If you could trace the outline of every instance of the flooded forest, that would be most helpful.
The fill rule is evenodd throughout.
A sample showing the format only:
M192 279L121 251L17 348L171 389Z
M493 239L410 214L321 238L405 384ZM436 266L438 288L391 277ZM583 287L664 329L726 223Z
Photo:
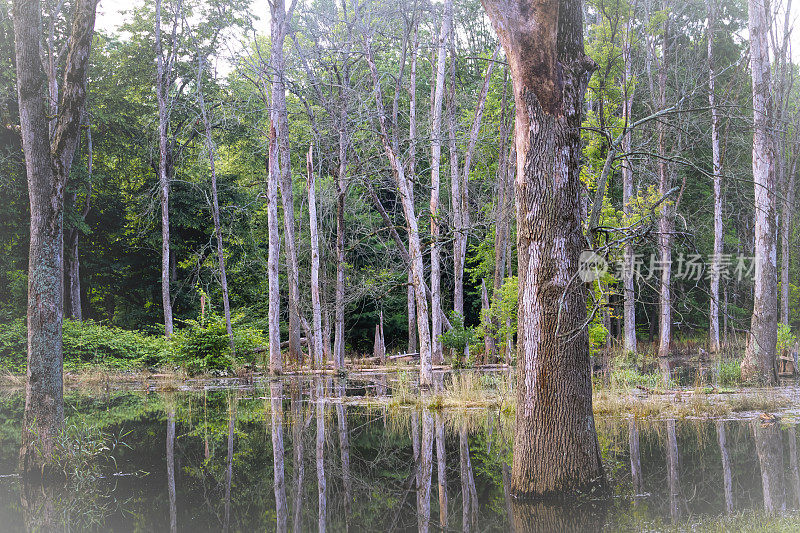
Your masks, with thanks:
M800 530L800 469L798 465L800 286L796 181L800 148L799 7L790 0L194 0L0 0L0 531L743 531Z

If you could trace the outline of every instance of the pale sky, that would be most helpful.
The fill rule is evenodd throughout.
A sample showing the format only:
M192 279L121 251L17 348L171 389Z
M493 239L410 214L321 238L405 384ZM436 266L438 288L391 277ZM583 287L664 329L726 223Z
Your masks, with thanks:
M101 0L98 9L97 27L105 31L114 30L120 26L125 20L124 11L143 4L145 0ZM259 33L268 34L269 30L269 9L267 0L251 0L251 12L260 17L256 24L256 29ZM791 40L792 56L796 63L800 63L800 27L792 33ZM796 1L792 3L792 15L791 22L793 26L800 26L800 2ZM742 37L746 38L746 31Z

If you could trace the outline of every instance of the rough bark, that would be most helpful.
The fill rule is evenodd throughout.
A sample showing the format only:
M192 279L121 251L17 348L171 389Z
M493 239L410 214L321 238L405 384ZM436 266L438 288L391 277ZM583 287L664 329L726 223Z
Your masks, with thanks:
M324 363L323 355L322 320L319 277L320 271L320 262L318 229L315 187L316 180L313 165L313 147L309 147L307 155L307 181L309 209L309 226L311 245L311 282L313 355L316 366L321 367Z
M753 109L753 146L752 159L755 196L754 257L755 261L754 278L754 306L744 359L741 364L742 379L772 384L777 381L775 366L777 335L777 273L776 210L774 154L774 144L770 134L772 115L772 103L770 77L770 62L768 46L769 17L764 0L748 0Z
M232 326L228 287L225 263L225 258L220 216L216 168L216 153L212 135L211 125L206 108L202 85L202 76L204 69L204 58L198 53L198 63L197 84L198 102L204 127L206 148L210 166L212 210L212 215L216 240L217 256L222 294L224 315L232 358L236 358L235 341Z
M62 340L64 267L63 256L63 219L64 191L80 133L86 98L88 61L95 20L97 0L79 0L75 6L58 113L51 140L47 115L47 80L41 60L41 43L42 31L40 2L16 0L13 4L13 17L18 98L22 144L25 161L31 215L28 277L27 340L27 376L20 462L22 474L45 474L54 450L55 440L64 423L63 391L63 347Z
M714 242L711 269L709 314L710 318L709 337L709 353L716 354L720 352L719 305L719 295L721 255L723 251L722 196L721 181L722 177L720 139L720 117L716 102L715 87L716 67L714 59L714 34L716 26L716 0L708 0L708 25L709 101L711 120L712 168L714 188Z
M170 80L171 55L165 60L162 38L161 17L162 0L156 0L155 15L155 42L157 58L156 91L159 120L158 130L159 140L159 162L158 166L159 180L159 194L161 213L162 246L161 265L162 303L166 336L171 337L173 330L173 321L170 291L170 239L169 216L169 192L170 186L168 172L168 154L167 133L169 122L168 96Z
M585 287L574 281L583 242L580 202L580 127L584 93L595 64L584 54L581 4L573 1L534 3L510 0L483 0L483 4L499 36L510 66L516 105L515 137L517 156L516 201L517 210L519 279L518 387L511 491L518 497L533 497L585 489L593 485L606 485L593 418L586 313Z

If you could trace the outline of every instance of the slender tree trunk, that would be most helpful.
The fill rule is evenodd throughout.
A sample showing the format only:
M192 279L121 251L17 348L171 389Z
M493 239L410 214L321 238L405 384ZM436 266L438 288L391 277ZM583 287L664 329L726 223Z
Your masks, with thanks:
M720 351L719 303L720 268L723 249L722 200L721 180L722 176L719 126L721 122L716 104L715 87L716 68L714 58L714 35L716 24L716 9L715 0L708 0L708 33L709 91L709 104L711 116L712 168L714 183L714 249L711 265L710 294L710 309L709 352L717 355Z
M658 248L660 273L659 294L659 345L658 350L659 362L666 380L669 379L668 358L670 354L672 335L671 329L672 321L671 275L672 271L672 235L674 228L674 215L675 207L667 204L659 221ZM667 136L666 125L661 121L657 121L657 129L659 192L660 196L664 196L671 190L673 181L673 170L667 159ZM666 108L667 72L667 65L669 41L669 17L663 23L663 31L662 54L659 62L658 73L658 109L662 110Z
M161 279L162 289L162 301L165 329L165 336L170 337L173 331L173 322L170 289L170 239L169 216L169 191L167 134L169 119L168 99L169 81L169 61L165 61L161 32L161 0L156 0L155 15L155 42L157 58L156 92L159 118L159 194L161 210L162 245Z
M429 387L432 383L431 350L431 337L428 320L428 305L425 292L424 269L418 222L413 203L412 183L407 179L404 166L390 144L386 123L386 115L383 104L381 87L370 44L368 41L366 45L367 60L373 83L380 127L380 135L385 152L390 162L406 220L409 239L410 257L410 264L415 292L420 360L420 385Z
M207 112L202 87L202 74L204 70L204 59L198 52L198 64L197 85L198 101L205 132L206 149L208 153L211 177L212 215L217 247L217 255L222 293L224 314L231 353L232 358L236 358L235 340L232 328L228 286L226 273L225 260L219 205L216 169L216 157L210 122Z
M482 320L485 329L484 340L484 362L488 364L495 361L496 356L496 348L495 339L490 328L492 323L490 303L487 289L485 279L481 279L481 308Z
M568 492L595 485L606 486L593 418L588 339L586 325L586 293L583 285L571 282L577 271L583 241L580 200L580 127L584 93L595 64L584 53L581 3L565 0L532 6L516 0L482 0L503 45L512 75L516 107L515 139L517 152L516 202L519 291L518 387L511 491L519 498Z
M294 421L293 428L293 444L294 452L293 465L295 490L294 502L293 531L301 531L302 521L303 491L304 476L305 472L304 455L304 438L303 433L305 428L303 410L303 397L302 384L298 384L298 389L292 399L292 409Z
M780 316L780 322L783 324L790 324L790 267L791 259L790 236L794 212L795 188L796 156L792 162L788 177L788 185L783 197L781 224L781 281L780 286L781 290L780 299L781 303Z
M308 343L313 346L314 360L317 367L322 367L325 361L323 357L322 321L319 277L320 271L320 263L318 229L316 205L315 184L315 175L313 167L313 147L309 147L307 155L307 181L310 222L309 226L311 245L311 287L313 342Z
M280 237L278 226L278 179L279 169L275 128L273 123L270 128L268 172L267 194L268 246L269 313L268 318L269 340L269 371L274 374L282 372L282 362L280 330L280 304L279 271Z
M76 226L65 232L64 253L66 263L65 272L65 309L66 315L74 320L82 321L83 317L81 300L82 296L80 277L80 262L79 249L80 231ZM83 209L80 217L84 223L91 207L93 163L93 146L90 122L86 127L87 165L87 178L88 184ZM71 205L75 206L76 195L73 190L70 201Z
M276 529L277 533L285 533L288 529L288 511L286 498L284 460L283 421L283 384L279 381L275 381L270 384L271 431L273 454L273 469L274 473L273 484L277 518Z
M336 252L335 320L334 331L334 368L343 369L345 364L344 318L345 274L345 255L344 251L345 241L345 222L344 217L346 185L347 159L347 138L344 126L340 124L339 137L339 168L336 183L337 205L336 223L337 227ZM343 106L341 121L344 125L347 115L346 106Z
M286 14L285 0L276 0L270 3L272 44L270 60L273 77L272 82L272 99L271 120L276 130L280 169L280 178L278 182L283 206L284 235L288 289L289 333L289 356L296 361L302 361L302 351L300 345L300 334L301 326L299 304L299 271L296 247L294 207L289 143L288 115L286 106L285 83L285 66L283 52L283 44L289 28L290 16Z
M635 306L635 273L633 268L634 258L633 244L626 242L624 249L623 289L624 339L623 345L626 352L636 354L637 348ZM632 216L634 209L632 201L635 196L633 168L630 159L626 156L632 151L632 132L626 129L622 141L622 150L625 155L621 164L623 187L623 211L626 216ZM624 96L623 103L623 121L627 129L632 121L633 94L631 44L631 31L629 23L626 33L623 49L623 58L625 66L623 81Z
M770 136L770 128L772 117L772 105L768 43L769 21L766 4L763 0L749 0L748 4L754 124L753 147L753 168L755 199L754 253L755 257L754 286L754 308L744 358L741 364L742 379L772 384L777 381L775 366L777 335L777 315L776 214L774 144Z
M97 0L78 0L75 5L60 104L51 139L47 115L47 77L43 69L41 47L42 30L40 2L15 0L13 4L13 17L20 125L30 204L30 232L28 282L27 335L27 372L20 466L23 475L49 475L56 439L64 425L63 386L63 350L62 337L64 269L63 254L63 219L64 191L80 133L86 98L88 61L95 20Z
M457 127L455 93L456 77L455 60L452 60L450 68L450 81L446 108L448 121L449 161L451 180L451 201L453 213L454 236L453 247L454 277L454 312L464 316L464 279L465 258L461 255L462 241L466 240L466 231L462 200L462 186L458 156L457 139ZM454 43L451 35L451 57L455 58Z
M177 515L176 496L175 473L175 459L174 455L175 433L175 415L174 408L170 408L167 414L166 458L169 507L170 531L174 533L177 531Z
M438 41L434 97L432 113L431 148L431 168L430 227L432 244L431 249L431 305L433 310L431 314L432 322L431 334L432 360L433 364L441 364L443 360L441 344L439 340L442 330L442 326L439 313L435 311L441 307L441 277L440 252L439 205L441 150L441 122L445 75L447 38L450 34L450 28L452 24L452 0L445 0L440 33Z

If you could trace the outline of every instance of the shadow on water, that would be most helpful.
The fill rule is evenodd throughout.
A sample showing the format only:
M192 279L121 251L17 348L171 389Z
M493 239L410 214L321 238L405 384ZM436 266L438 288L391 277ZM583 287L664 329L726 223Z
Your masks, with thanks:
M800 527L800 476L795 425L770 421L691 421L600 418L596 424L613 495L612 499L563 502L519 502L509 494L513 417L496 409L475 408L442 410L356 405L344 400L388 390L387 380L359 381L327 378L273 380L244 388L163 393L143 392L74 392L67 396L69 423L88 424L119 444L99 469L80 459L80 442L65 456L64 468L72 472L65 486L26 485L15 474L23 399L15 393L0 398L0 531L273 531L552 531L687 530L709 525L709 529L723 529L743 516L767 517L778 514Z

